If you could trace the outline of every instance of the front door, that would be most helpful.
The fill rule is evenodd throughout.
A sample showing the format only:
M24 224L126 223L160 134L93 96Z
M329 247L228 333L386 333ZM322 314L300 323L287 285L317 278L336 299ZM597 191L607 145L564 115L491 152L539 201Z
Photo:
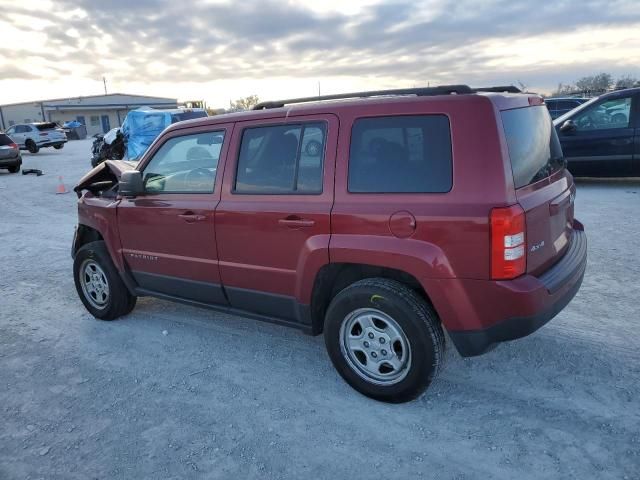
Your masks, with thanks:
M138 168L142 171L145 192L137 197L122 199L118 207L118 220L123 256L138 285L146 291L209 304L224 304L226 301L222 291L218 263L214 222L214 211L220 199L221 169L231 131L230 125L216 126L175 131L145 157Z
M631 114L634 100L630 95L599 101L577 113L572 118L576 129L564 132L558 131L564 155L568 162L568 167L572 174L590 176L621 176L630 175L632 171L634 132L633 118Z
M216 227L221 276L230 304L235 307L286 320L301 321L300 306L310 304L308 284L304 284L319 266L329 262L328 251L330 235L330 214L333 203L333 187L338 121L334 115L291 116L286 119L241 122L235 126L227 164L221 201L216 211Z
M108 115L102 115L101 118L103 133L107 133L110 129L110 120Z

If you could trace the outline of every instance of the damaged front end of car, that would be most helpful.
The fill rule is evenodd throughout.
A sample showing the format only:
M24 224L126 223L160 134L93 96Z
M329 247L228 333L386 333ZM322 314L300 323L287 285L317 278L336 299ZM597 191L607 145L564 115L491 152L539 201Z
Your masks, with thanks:
M85 190L96 196L115 198L118 192L118 183L123 173L135 169L135 162L131 162L119 160L107 160L101 163L83 176L73 190L80 199Z

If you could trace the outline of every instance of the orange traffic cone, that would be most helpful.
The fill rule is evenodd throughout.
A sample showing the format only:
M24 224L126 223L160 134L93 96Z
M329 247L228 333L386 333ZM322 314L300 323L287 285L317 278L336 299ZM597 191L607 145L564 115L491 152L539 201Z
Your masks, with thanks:
M63 194L68 193L68 191L65 186L63 182L63 177L59 175L58 180L59 180L58 185L56 190L56 194Z

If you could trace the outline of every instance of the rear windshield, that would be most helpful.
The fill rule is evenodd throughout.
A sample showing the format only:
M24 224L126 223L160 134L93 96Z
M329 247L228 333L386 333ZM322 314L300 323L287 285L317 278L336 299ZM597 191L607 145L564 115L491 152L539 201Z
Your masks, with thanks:
M0 133L0 146L5 146L15 143L5 134Z
M537 106L501 111L502 121L508 146L509 154L516 188L520 188L547 177L565 167L565 163L560 144L547 109L543 106Z
M49 130L58 128L58 124L51 122L47 123L43 123L37 124L35 125L38 130L41 131Z
M198 118L207 117L207 113L204 111L189 111L173 114L172 115L172 123Z

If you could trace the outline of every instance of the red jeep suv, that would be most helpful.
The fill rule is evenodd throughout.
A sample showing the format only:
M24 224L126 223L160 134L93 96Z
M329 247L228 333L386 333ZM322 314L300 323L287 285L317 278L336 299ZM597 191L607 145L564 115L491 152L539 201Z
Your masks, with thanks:
M176 123L164 130L137 165L110 160L88 173L77 186L79 221L72 248L75 284L84 306L98 319L111 320L131 312L138 296L146 295L226 311L300 328L314 335L323 332L329 356L341 376L359 392L382 401L401 402L416 397L433 381L444 359L445 333L462 356L482 355L500 342L523 337L535 331L562 310L578 291L587 265L586 235L574 215L575 188L543 99L508 86L479 89L458 85L429 88L389 90L267 102L250 111Z

